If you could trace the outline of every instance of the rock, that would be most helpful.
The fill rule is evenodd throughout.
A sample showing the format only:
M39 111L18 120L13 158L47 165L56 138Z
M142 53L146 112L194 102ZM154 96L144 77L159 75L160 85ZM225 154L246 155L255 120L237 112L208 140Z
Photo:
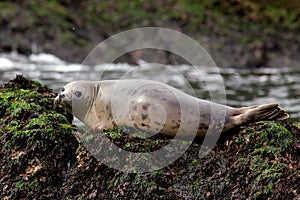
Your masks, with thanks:
M64 174L68 173L68 164L77 159L75 155L78 144L72 133L73 128L70 116L61 108L53 108L53 102L54 94L46 87L35 81L28 80L18 74L15 79L0 87L0 105L1 109L0 114L0 138L1 150L0 155L1 159L0 168L1 199L23 199L21 198L39 199L42 197L51 197L56 196L64 180Z

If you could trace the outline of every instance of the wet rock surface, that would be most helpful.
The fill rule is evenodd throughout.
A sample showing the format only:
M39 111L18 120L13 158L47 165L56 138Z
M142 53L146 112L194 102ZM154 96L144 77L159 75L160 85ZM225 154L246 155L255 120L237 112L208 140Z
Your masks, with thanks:
M288 199L299 198L300 186L299 166L300 160L300 124L296 122L291 123L287 122L259 122L238 128L221 138L209 154L200 159L198 156L201 144L201 139L195 140L184 154L172 164L164 168L147 173L124 173L108 167L95 159L89 152L81 141L76 140L75 134L76 128L71 123L72 118L62 107L54 107L53 102L55 95L51 90L35 81L28 80L20 75L0 87L0 142L1 146L0 155L0 183L1 199L228 199L232 198L241 199ZM167 138L159 135L151 138L141 139L127 136L121 129L104 131L105 136L113 143L123 149L134 152L151 152L169 143L172 138Z

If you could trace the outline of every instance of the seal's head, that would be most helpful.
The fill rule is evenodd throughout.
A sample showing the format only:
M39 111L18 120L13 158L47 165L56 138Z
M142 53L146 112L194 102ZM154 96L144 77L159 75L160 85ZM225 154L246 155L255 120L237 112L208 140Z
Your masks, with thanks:
M60 104L64 106L70 113L74 112L74 108L76 108L76 110L80 110L80 112L85 112L84 107L87 107L87 104L89 104L91 99L92 99L90 93L91 88L92 88L90 83L83 81L76 81L69 83L64 86L64 87L55 99L54 102L56 104Z
M74 91L73 82L68 84L61 90L61 91L55 99L54 102L56 104L60 104L64 106L71 114L72 112L72 105L73 97L76 96L80 97L82 95L80 91Z

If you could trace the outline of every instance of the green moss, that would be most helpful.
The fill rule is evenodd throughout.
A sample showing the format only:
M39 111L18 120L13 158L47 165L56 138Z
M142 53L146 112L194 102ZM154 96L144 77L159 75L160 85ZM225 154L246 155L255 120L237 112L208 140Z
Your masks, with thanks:
M297 138L286 128L276 123L264 122L259 122L254 125L249 127L245 129L239 137L237 137L236 142L242 144L243 148L250 154L246 157L250 160L249 170L250 168L249 174L252 178L251 185L251 190L253 194L254 199L258 199L265 198L277 187L281 179L284 175L289 169L288 165L285 163L283 158L286 156L286 153L297 140Z
M19 181L14 184L14 188L13 193L17 194L27 190L28 191L35 191L35 189L38 185L39 183L38 179L34 179L34 180L30 182L24 181Z
M107 134L108 134L110 138L114 140L114 139L121 138L122 134L121 129L119 128L113 128L115 129L111 129Z
M288 170L288 166L286 164L278 162L270 162L266 161L260 157L255 157L251 160L250 169L252 170L255 177L254 181L253 181L251 186L254 193L254 198L256 199L260 199L264 197L269 194L272 190L276 188L282 177L283 178L284 177L284 173Z
M61 180L61 169L54 167L58 164L62 166L64 162L74 159L75 152L78 144L72 133L74 129L70 121L66 116L63 108L54 107L53 100L54 94L46 87L35 81L30 81L19 75L13 80L3 86L0 86L0 107L2 108L0 114L0 140L2 156L1 168L5 173L9 174L10 179L6 180L10 182L12 178L14 180L6 192L0 191L4 194L10 194L14 199L26 198L34 198L35 193L41 193L43 190L42 184L46 187L50 185L58 187ZM48 181L46 185L43 182Z
M238 142L244 142L243 145L254 145L254 147L259 148L259 147L264 148L268 147L270 145L280 148L277 150L283 152L288 146L296 140L296 138L292 136L291 132L284 127L276 123L265 122L261 122L256 124L256 126L252 126L247 128L243 131L244 137L245 135L250 138L247 140L241 138L242 136L238 137L237 143Z
M187 180L179 183L192 182L183 192L187 192L190 196L206 199L225 199L229 198L244 199L248 198L257 199L272 199L279 195L288 199L292 199L298 193L294 193L299 187L298 181L300 177L291 179L286 177L292 177L299 172L298 161L299 163L298 149L297 145L299 141L299 130L291 124L281 123L283 124L268 122L258 122L249 125L245 128L236 133L231 137L221 140L208 155L199 160L192 157L189 159L192 164L188 164L188 173L185 167L180 173L180 179ZM190 151L189 156L194 153Z
M297 127L299 130L300 128L300 123L298 122L294 122L293 125Z
M68 121L65 116L54 111L53 104L53 99L45 97L44 95L36 91L29 90L23 89L16 90L12 90L12 88L4 88L2 93L0 95L1 100L0 105L5 111L5 117L0 118L0 123L6 125L3 127L3 131L6 134L12 134L12 136L18 138L22 138L26 137L32 139L29 141L33 141L37 137L42 137L54 139L53 133L60 128L67 130L71 130L71 124L67 125ZM38 87L42 85L34 81L32 84L33 87ZM45 105L51 105L52 111L48 109ZM56 123L55 125L56 120L60 122L60 124ZM30 142L29 145L33 145Z

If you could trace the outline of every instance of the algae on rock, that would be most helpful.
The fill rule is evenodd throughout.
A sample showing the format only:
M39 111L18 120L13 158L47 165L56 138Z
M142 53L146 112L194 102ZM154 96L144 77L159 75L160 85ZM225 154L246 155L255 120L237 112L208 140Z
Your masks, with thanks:
M66 163L76 159L75 152L78 144L72 133L73 128L70 119L67 119L66 114L62 108L53 108L53 101L54 95L49 89L34 81L30 81L19 75L17 75L15 79L0 87L0 136L1 151L0 155L1 159L0 167L1 167L0 175L1 179L1 196L12 199L31 198L33 199L44 195L49 197L54 196L53 189L59 190L63 180L62 174L66 172L67 168Z

